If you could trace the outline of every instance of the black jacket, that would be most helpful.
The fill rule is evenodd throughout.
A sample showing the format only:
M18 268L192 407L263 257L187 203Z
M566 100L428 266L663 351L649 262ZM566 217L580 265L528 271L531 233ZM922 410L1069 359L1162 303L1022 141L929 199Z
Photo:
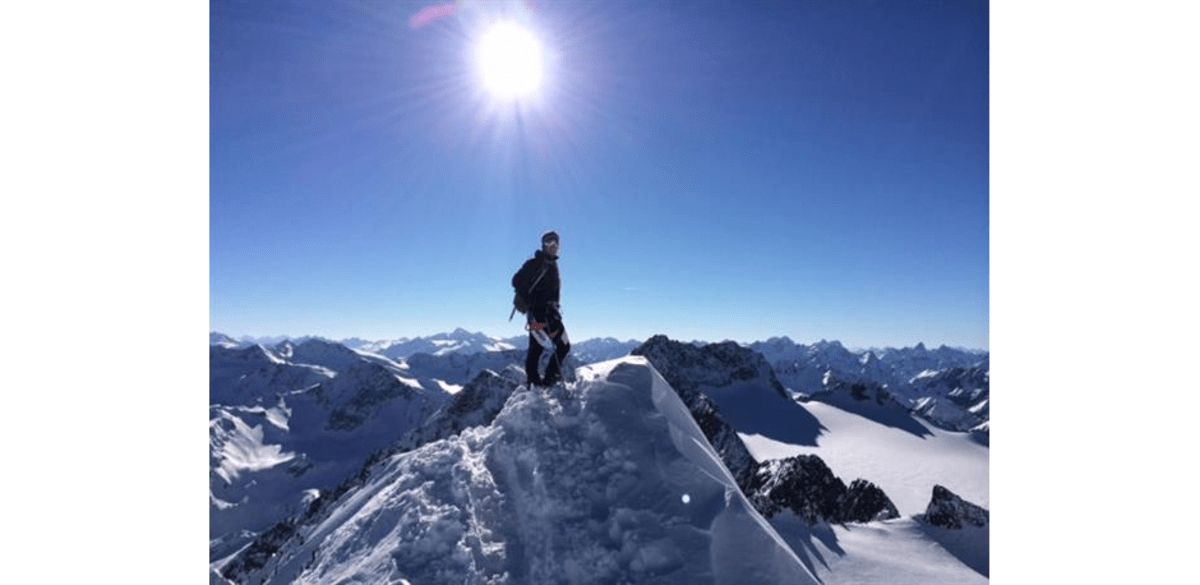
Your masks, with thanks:
M533 258L529 259L514 276L512 282L515 290L526 297L529 308L529 314L538 322L546 322L550 316L560 318L558 307L560 296L561 281L557 265L557 256L552 256L539 249ZM544 267L546 273L537 281Z

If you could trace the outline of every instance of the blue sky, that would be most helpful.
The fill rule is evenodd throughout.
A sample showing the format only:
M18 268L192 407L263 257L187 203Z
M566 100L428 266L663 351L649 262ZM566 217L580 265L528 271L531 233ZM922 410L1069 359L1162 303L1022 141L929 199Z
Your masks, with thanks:
M562 236L563 304L567 329L576 340L600 336L641 339L660 332L678 339L754 341L784 334L801 343L833 338L854 347L931 345L989 348L989 34L986 2L542 2L459 2L457 14L414 29L408 19L432 2L232 2L213 0L210 25L210 327L230 335L315 335L381 339L466 329L502 336L521 334L519 320L509 323L511 273L535 251L541 231L555 228ZM511 105L489 97L477 81L470 52L487 24L501 17L517 19L536 33L546 49L545 81L537 98Z

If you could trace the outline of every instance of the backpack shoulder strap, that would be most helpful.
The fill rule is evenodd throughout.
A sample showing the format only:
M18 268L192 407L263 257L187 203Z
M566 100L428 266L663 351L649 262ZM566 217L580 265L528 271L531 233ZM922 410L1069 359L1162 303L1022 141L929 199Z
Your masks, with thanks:
M530 286L526 294L531 293L534 289L547 272L549 267L546 263L543 263L541 269L540 273Z

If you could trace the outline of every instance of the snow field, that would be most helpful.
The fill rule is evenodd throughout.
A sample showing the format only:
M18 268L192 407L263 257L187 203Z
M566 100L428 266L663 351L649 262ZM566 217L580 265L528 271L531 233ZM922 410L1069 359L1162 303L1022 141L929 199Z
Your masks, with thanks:
M839 477L848 482L855 478L867 479L882 488L904 517L923 513L929 502L934 484L941 484L963 498L985 508L989 508L989 448L976 442L969 434L946 431L925 424L930 434L921 437L900 428L885 426L819 401L810 401L802 405L818 419L825 430L817 439L817 447L784 443L759 435L739 434L748 450L759 462L805 454L819 455Z
M884 425L824 403L812 401L803 404L824 427L816 446L789 444L756 434L739 434L751 455L761 462L805 454L819 455L844 482L861 477L880 486L897 507L903 518L874 523L810 528L789 513L774 517L770 522L798 554L811 564L826 585L873 583L922 584L956 584L988 583L989 566L989 530L970 527L960 530L947 530L922 524L910 517L925 512L935 484L940 484L978 506L989 507L989 449L967 434L941 430L927 425L928 434L921 437L905 429Z

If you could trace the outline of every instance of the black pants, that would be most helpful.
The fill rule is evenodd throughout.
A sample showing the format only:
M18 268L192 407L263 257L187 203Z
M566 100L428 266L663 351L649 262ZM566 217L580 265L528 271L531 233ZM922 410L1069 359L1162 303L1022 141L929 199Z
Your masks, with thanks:
M529 345L525 364L528 382L532 385L550 385L562 379L561 371L562 365L570 349L570 343L561 319L551 318L543 331L552 336L555 347L554 353L551 357L544 376L538 376L538 365L544 349L531 332L529 336Z

